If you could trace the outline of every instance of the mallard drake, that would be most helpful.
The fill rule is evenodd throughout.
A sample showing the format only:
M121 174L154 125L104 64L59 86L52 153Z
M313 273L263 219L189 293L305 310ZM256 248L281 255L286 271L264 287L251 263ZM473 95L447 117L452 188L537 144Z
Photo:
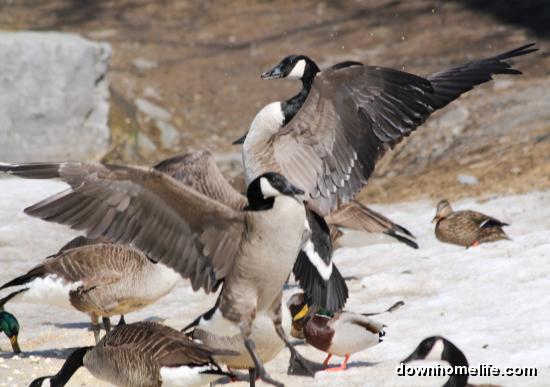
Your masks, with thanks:
M369 318L372 314L361 314L345 311L338 312L333 314L314 308L310 308L305 301L303 293L296 293L288 300L287 305L291 313L293 321L291 335L297 338L304 338L308 344L328 354L323 363L324 367L328 367L328 363L333 355L344 357L344 361L339 367L327 368L326 371L341 371L346 370L349 359L352 354L362 351L381 342L385 334L384 325Z
M0 286L0 290L15 286L26 286L11 299L12 302L22 302L53 305L66 308L73 308L90 316L95 342L99 341L100 327L98 319L102 316L106 331L110 330L110 316L121 315L139 310L153 303L170 292L180 280L180 275L172 269L149 259L144 253L131 246L91 241L78 237L66 245L56 254L49 257L26 273Z
M468 362L463 352L449 340L441 336L433 336L424 339L408 357L404 359L401 363L407 363L418 360L447 361L451 366L456 367L460 366L464 369L468 367ZM464 387L468 386L485 387L499 387L501 386L490 384L468 384L468 373L453 373L447 381L442 387Z
M47 163L0 164L0 171L27 178L59 178L69 184L69 188L26 209L25 213L49 221L67 225L74 229L85 230L90 239L102 235L117 243L130 243L151 258L176 270L182 277L189 279L194 290L202 288L207 292L215 291L223 283L220 300L211 320L211 327L223 336L241 334L245 346L254 360L256 372L263 381L275 385L282 385L270 377L255 352L254 342L250 337L255 315L268 313L280 338L284 341L294 358L308 368L303 358L291 344L282 327L282 290L302 245L309 236L303 199L304 192L278 173L268 172L255 179L247 188L248 205L245 209L238 211L179 182L166 174L151 168L73 162Z
M185 335L170 327L153 322L140 322L117 327L102 338L96 346L78 348L69 355L61 369L56 375L40 377L31 383L29 387L50 386L63 387L82 365L95 377L118 386L149 387L202 386L230 374L223 372L212 356L217 355L230 355L234 352L227 350L215 350L205 345L194 342Z
M19 323L16 317L12 314L4 310L4 304L19 293L22 291L21 290L14 292L0 301L0 332L4 332L10 341L14 353L17 354L21 353L21 351L18 342L18 337L20 329Z
M476 246L482 243L490 242L509 238L501 228L509 225L496 219L478 212L468 210L462 211L454 211L447 200L441 200L437 205L436 214L431 223L437 222L435 228L435 234L438 240L445 243L455 244L466 247L466 248Z

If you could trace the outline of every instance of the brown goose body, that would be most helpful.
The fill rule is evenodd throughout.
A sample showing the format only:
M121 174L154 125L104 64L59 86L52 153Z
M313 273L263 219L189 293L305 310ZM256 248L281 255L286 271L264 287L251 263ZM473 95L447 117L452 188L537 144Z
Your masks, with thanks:
M114 315L122 315L142 309L169 293L176 285L180 277L175 271L162 264L157 264L149 260L145 254L131 246L99 242L100 243L84 242L84 238L79 237L70 242L57 254L51 256L25 274L3 285L1 289L13 286L25 286L26 289L13 298L12 302L42 303L64 307L72 307L90 316L93 324L97 326L99 317L110 317Z
M132 324L119 326L109 333L94 347L79 348L72 353L66 361L62 369L57 375L39 378L31 383L31 387L44 386L46 381L53 385L64 386L80 366L84 366L97 378L118 386L137 387L186 386L198 386L205 385L225 375L213 359L214 355L231 355L231 351L216 350L190 340L187 336L167 326L152 322L141 322Z
M453 211L448 201L444 200L438 204L438 209L434 220L438 220L435 227L435 234L437 239L442 242L467 247L475 246L479 244L484 243L507 239L509 238L502 228L509 225L487 215L474 211L467 210L461 211Z

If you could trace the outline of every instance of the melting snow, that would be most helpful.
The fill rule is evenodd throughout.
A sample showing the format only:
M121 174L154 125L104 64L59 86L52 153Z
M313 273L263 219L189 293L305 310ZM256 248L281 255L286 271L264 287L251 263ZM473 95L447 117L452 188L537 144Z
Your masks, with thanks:
M454 208L478 210L511 224L506 230L512 239L469 249L439 243L435 238L431 221L435 211L435 201L419 201L374 207L417 235L420 250L414 250L383 235L347 233L344 238L345 247L337 250L334 261L344 275L358 278L349 282L350 296L347 309L359 312L383 310L398 300L404 300L406 305L393 313L375 317L388 326L384 342L351 358L349 371L330 374L318 372L316 380L285 376L289 352L285 351L266 367L272 375L289 385L331 386L337 383L354 386L368 385L385 386L440 386L445 378L431 377L397 377L394 370L399 361L409 354L424 337L439 334L446 336L464 351L471 365L482 363L500 367L538 367L539 377L471 377L470 383L490 382L494 384L536 386L544 385L550 376L550 327L548 313L550 302L550 192L535 192L523 195L492 198L485 202L469 199L452 203ZM25 272L77 234L65 228L28 217L21 211L27 206L64 188L59 182L1 178L0 183L0 283ZM88 317L80 313L47 306L30 306L26 304L13 304L6 307L19 318L22 327L20 343L22 349L38 357L55 358L55 370L61 365L59 352L54 350L93 343L92 334L86 331ZM215 296L192 292L183 281L170 295L140 312L128 315L127 322L148 318L163 318L170 325L182 327L213 304ZM0 368L0 380L12 374L22 385L29 384L33 372L36 376L47 374L54 363L41 370L31 358L13 359L8 351L0 354L9 366L23 370L23 375L16 375L8 369ZM325 355L310 347L300 345L297 349L313 360L322 361ZM74 378L83 385L98 385L94 379L84 378L79 372ZM3 334L0 338L0 346L5 352L11 347ZM294 293L294 288L284 292L287 297ZM342 360L333 357L332 364ZM414 365L430 365L426 362Z

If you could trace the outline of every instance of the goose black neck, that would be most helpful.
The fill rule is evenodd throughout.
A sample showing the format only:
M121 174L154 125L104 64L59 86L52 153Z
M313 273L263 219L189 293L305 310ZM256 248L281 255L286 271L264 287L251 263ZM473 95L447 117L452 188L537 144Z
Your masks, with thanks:
M295 115L300 109L308 96L314 81L316 74L320 72L319 68L312 60L308 60L305 72L302 78L302 88L299 93L290 99L283 102L282 107L284 118L283 126L285 126Z
M302 84L304 89L307 89L308 93L311 88L313 84L313 82L316 76L320 71L319 67L318 67L314 61L310 59L307 64L306 69L302 77Z
M309 93L310 88L303 87L299 93L293 97L281 103L281 107L283 112L284 117L283 126L292 120L292 119L300 109L304 103Z
M78 369L83 366L83 360L86 353L94 347L81 347L72 352L67 359L63 365L60 371L50 379L50 387L61 387L66 385L69 380Z
M442 355L442 359L446 361L455 368L459 366L468 368L468 362L463 352L452 343L447 341ZM467 384L469 375L467 373L461 374L457 374L453 373L453 374L443 386L444 387L465 387Z
M247 190L247 194L248 204L244 209L246 211L260 211L272 209L276 198L272 197L265 198L262 192L261 185L261 178L256 178L249 186Z

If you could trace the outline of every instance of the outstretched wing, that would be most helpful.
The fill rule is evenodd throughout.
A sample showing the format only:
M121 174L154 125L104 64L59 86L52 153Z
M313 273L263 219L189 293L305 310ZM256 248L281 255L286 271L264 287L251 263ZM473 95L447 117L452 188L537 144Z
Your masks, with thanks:
M162 161L154 166L155 169L168 174L168 175L199 192L236 210L241 210L245 208L248 203L247 198L230 185L222 174L217 165L211 153L206 150L187 153L170 158Z
M177 271L185 278L190 279L194 289L201 287L210 292L228 272L239 247L244 230L244 215L183 185L167 175L152 169L72 162L58 163L2 164L0 170L22 177L31 178L59 178L68 183L71 187L26 209L25 213L49 221L67 225L76 230L84 230L89 238L104 236L115 242L131 243L152 258L161 262Z
M293 183L307 191L310 196L309 206L325 216L340 205L349 202L363 187L372 173L376 163L388 149L400 142L426 120L432 112L443 107L475 86L491 80L493 74L522 74L505 61L537 50L531 44L490 58L472 62L436 73L426 78L387 68L357 65L325 70L316 77L306 101L294 118L273 137L274 154L283 174Z

